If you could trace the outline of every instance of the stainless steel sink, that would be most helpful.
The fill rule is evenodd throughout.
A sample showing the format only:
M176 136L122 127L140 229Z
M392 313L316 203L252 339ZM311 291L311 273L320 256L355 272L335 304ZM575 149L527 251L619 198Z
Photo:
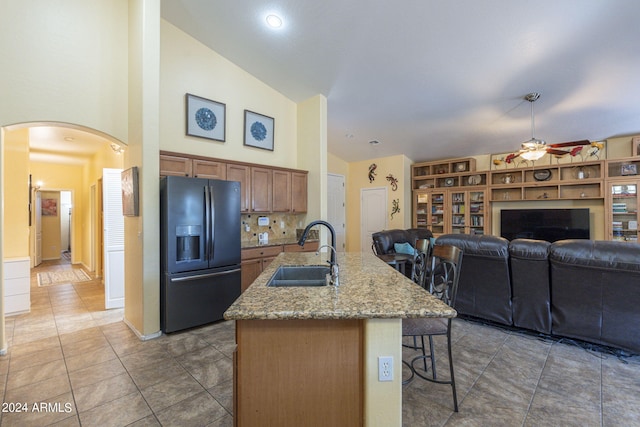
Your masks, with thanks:
M327 286L327 281L326 277L330 272L330 267L322 265L307 265L303 266L280 266L269 280L267 286L279 287L314 286Z

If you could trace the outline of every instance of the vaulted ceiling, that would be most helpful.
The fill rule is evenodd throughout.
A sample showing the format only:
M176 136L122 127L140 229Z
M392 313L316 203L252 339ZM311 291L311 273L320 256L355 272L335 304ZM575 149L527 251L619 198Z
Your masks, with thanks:
M296 102L321 93L328 98L328 150L349 162L403 153L414 161L512 151L531 136L531 105L523 97L529 92L540 92L540 99L535 102L535 136L552 143L585 139L596 140L640 133L640 3L636 0L405 0L392 2L387 0L241 0L174 0L162 2L162 17ZM284 22L276 31L265 26L265 16L276 12Z

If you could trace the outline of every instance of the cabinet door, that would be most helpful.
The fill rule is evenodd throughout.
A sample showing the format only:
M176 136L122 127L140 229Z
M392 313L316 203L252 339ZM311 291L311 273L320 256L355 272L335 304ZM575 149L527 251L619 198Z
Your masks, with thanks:
M415 191L413 199L413 228L428 228L429 224L428 220L429 210L429 193L424 191Z
M291 172L278 170L273 170L272 174L273 176L273 212L291 212Z
M486 190L479 191L468 191L468 219L467 223L469 227L469 234L485 234L488 230L488 224L486 218L486 206L485 202L486 194Z
M430 210L428 219L432 233L436 236L449 231L445 229L446 224L445 219L445 215L448 219L445 208L446 199L445 201L445 192L439 192L436 191L429 193Z
M634 242L638 242L638 222L640 218L638 212L638 187L639 181L633 180L608 183L607 213L607 235L609 240Z
M203 160L197 159L193 159L193 173L194 177L212 179L216 179L225 180L227 175L226 164L221 162Z
M466 220L466 193L463 191L449 191L450 221L450 225L449 232L456 234L465 234Z
M251 167L251 211L256 212L272 212L272 189L273 191L272 178L273 174L271 169L256 167Z
M192 177L192 159L185 157L166 155L160 154L160 176L181 176Z
M248 212L250 204L250 168L249 166L233 164L226 164L226 180L240 182L241 186L241 212Z
M241 262L241 292L244 292L262 272L262 259L260 258L255 259L245 260Z
M485 234L485 204L484 202L486 190L470 191L456 191L452 190L449 194L449 205L451 209L450 224L450 229L446 232L465 234Z
M308 175L306 173L292 172L291 175L291 203L292 209L290 210L294 213L303 213L307 212L307 200L308 196L307 191L307 179Z

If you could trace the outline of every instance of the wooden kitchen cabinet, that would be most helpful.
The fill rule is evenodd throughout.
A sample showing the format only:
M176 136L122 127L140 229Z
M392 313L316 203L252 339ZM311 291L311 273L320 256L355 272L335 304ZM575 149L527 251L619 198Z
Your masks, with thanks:
M226 180L240 182L241 186L241 212L248 212L250 205L250 180L251 182L250 166L228 163L226 166Z
M241 252L241 292L244 292L262 272L273 260L277 255L283 251L283 245L277 245L275 246L269 246L243 249Z
M222 162L212 161L197 159L193 159L192 167L193 171L193 176L199 178L215 179L226 180L227 172L227 165Z
M241 213L256 212L260 213L279 212L302 213L307 212L308 182L308 172L301 170L272 167L213 158L197 156L166 151L160 151L160 176L178 176L217 179L241 182Z
M290 212L292 209L292 195L291 190L292 176L291 172L282 170L273 170L272 180L273 178L273 188L272 192L273 196L272 205L273 212Z
M160 156L160 176L179 176L226 180L226 164L222 162L209 160L162 154Z
M160 154L160 176L178 176L193 177L192 158L170 155L166 155Z
M303 213L307 212L307 200L308 196L307 192L308 178L308 174L301 172L291 172L291 212L296 213Z
M251 167L251 204L250 211L255 212L272 212L273 170L268 168L256 167Z

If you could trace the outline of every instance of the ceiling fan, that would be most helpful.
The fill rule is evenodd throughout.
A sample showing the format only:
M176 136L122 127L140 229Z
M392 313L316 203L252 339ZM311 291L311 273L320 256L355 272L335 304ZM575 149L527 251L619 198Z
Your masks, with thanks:
M603 144L598 142L592 142L588 140L579 140L575 141L551 144L547 144L544 140L538 139L534 137L535 126L533 104L540 97L539 93L534 92L527 95L523 98L531 103L531 139L522 143L519 152L508 155L504 160L506 163L510 163L518 156L529 161L534 161L539 159L548 153L552 155L559 156L569 155L574 156L581 154L584 147L587 146L593 147L589 150L589 156L596 156L603 147Z

